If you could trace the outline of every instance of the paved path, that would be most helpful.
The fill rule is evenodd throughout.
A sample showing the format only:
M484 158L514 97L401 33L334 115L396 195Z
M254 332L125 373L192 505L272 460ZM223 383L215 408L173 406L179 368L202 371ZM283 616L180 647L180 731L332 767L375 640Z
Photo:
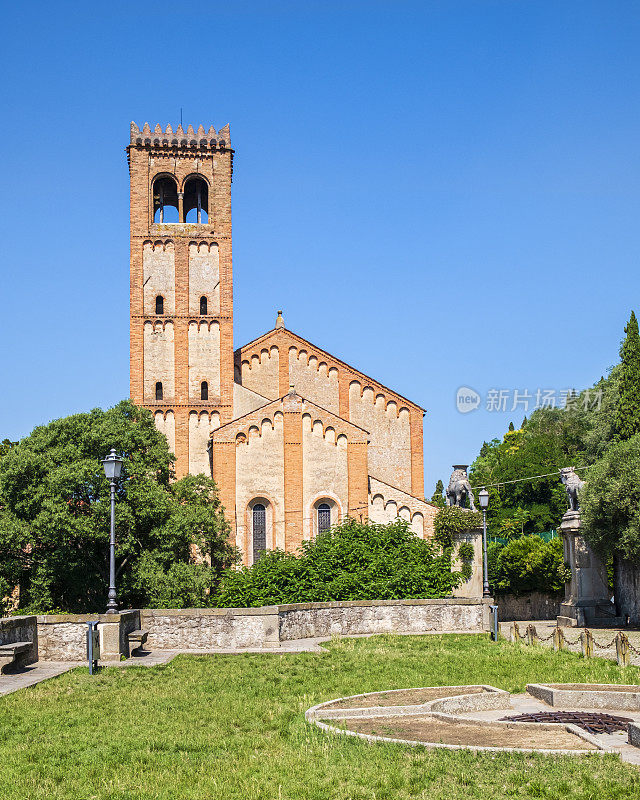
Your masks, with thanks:
M594 639L594 656L613 660L617 660L614 638L618 629L610 629L590 628ZM525 634L527 625L531 624L535 626L539 642L542 646L553 647L553 632L556 626L555 621L547 620L543 621L523 621L518 623L521 636ZM575 653L581 653L580 636L585 628L563 627L563 632L567 645L566 649ZM638 653L631 652L630 663L640 667L640 630L625 630L626 634L632 647L636 649ZM500 632L506 638L510 638L510 632L511 622L500 622ZM543 639L547 641L539 641Z
M0 675L0 695L5 695L27 687L35 685L47 679L55 677L84 664L76 662L64 662L40 661L13 673L5 674Z
M512 710L501 709L497 710L466 712L458 715L462 718L475 719L484 721L499 720L507 716L554 711L553 707L548 705L527 693L511 694L510 699ZM640 749L628 743L626 730L610 734L592 734L603 746L619 753L622 760L640 766ZM601 708L580 708L579 711L609 714L632 719L636 722L640 722L640 712ZM575 710L562 708L557 710Z
M262 654L283 654L299 652L309 652L320 653L327 652L319 644L330 639L324 638L301 639L283 643L279 648L227 648L205 649L179 649L147 651L142 655L133 657L123 661L101 661L99 666L120 668L135 667L152 667L168 663L179 654L194 655L236 655L245 653ZM10 673L0 675L0 696L5 695L36 684L69 671L77 667L86 667L88 662L66 662L41 661Z

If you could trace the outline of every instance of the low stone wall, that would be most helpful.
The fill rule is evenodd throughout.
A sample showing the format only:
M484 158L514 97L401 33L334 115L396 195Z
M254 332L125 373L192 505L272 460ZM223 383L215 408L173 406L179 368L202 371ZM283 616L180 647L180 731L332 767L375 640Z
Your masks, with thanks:
M142 627L148 631L149 635L146 646L150 649L198 649L279 646L278 606L268 606L256 608L228 609L218 609L142 610Z
M20 664L25 665L37 662L39 655L36 616L14 616L16 617L0 618L0 644L11 644L17 642L32 642L32 647L20 657Z
M488 629L488 616L485 621L485 608L488 614L488 605L479 600L457 598L453 599L428 599L338 602L316 603L279 606L280 641L323 636L386 633L418 633L444 631L461 631L476 632Z
M255 647L278 647L280 642L306 638L361 634L390 633L416 634L441 631L481 632L489 629L489 601L459 598L311 603L236 609L216 609L146 610L141 612L142 627L149 631L147 646L151 649L199 649Z
M121 655L129 656L127 633L140 628L140 612L135 609L114 614L43 615L37 616L37 628L40 656L43 660L64 661L86 661L86 644L87 622L97 621L100 634L101 660L119 660Z
M564 595L556 595L539 592L534 592L521 595L508 594L496 596L495 602L498 606L498 617L500 621L555 620L560 612L560 606L564 599Z

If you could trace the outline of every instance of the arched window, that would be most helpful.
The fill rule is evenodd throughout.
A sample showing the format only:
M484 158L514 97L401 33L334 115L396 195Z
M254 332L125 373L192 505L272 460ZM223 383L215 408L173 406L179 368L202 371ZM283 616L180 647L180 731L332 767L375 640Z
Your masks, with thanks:
M208 385L207 381L202 381L201 384L201 400L207 400L209 399L208 392Z
M200 315L202 316L206 316L208 312L208 304L207 297L203 295L200 299Z
M317 508L317 529L318 533L322 533L330 529L331 525L331 509L328 503L321 503Z
M155 399L158 400L163 400L163 386L162 382L156 382L155 389Z
M156 297L155 308L155 313L158 315L164 315L164 301L163 296L159 295Z
M192 177L187 180L184 187L184 195L183 206L184 222L203 224L208 223L208 186L205 180L200 177Z
M261 503L257 503L253 506L252 513L252 531L253 553L253 563L257 562L266 549L266 507Z
M153 208L154 212L153 221L156 223L164 223L179 222L177 185L175 180L171 176L163 175L155 179L153 185Z

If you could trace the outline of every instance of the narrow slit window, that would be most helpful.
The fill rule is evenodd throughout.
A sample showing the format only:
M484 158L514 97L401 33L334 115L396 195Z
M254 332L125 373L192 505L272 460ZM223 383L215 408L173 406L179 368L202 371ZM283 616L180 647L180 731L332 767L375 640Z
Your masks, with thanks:
M317 524L318 533L322 533L330 529L331 525L331 511L330 507L327 503L323 503L318 506L317 513L318 517Z
M205 317L208 313L208 304L207 297L203 295L200 299L200 315Z
M252 512L252 528L253 550L253 562L256 563L266 550L266 509L264 505L260 503L256 503L253 507Z
M156 297L155 305L156 309L155 311L156 315L164 315L164 297L160 295Z
M201 400L205 400L205 401L209 399L208 385L208 381L202 381L201 384Z
M155 389L155 399L158 400L163 400L163 386L162 382L156 382Z

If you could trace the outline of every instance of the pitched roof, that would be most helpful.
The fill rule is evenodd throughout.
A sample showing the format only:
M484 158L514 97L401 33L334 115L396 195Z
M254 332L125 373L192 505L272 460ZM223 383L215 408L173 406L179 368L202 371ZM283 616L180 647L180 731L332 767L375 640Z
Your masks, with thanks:
M220 441L232 441L239 434L246 433L252 425L261 424L264 419L273 420L275 413L284 411L288 402L300 403L299 409L302 414L311 411L315 417L324 423L327 427L331 427L335 430L336 436L343 434L352 436L357 435L359 441L368 439L369 431L338 416L294 392L289 393L213 430L210 438Z
M242 357L247 350L254 350L260 345L275 340L287 338L312 350L323 358L337 367L345 369L352 374L366 386L379 389L426 414L426 409L397 392L336 357L332 355L290 330L282 326L278 326L235 350L234 355Z

